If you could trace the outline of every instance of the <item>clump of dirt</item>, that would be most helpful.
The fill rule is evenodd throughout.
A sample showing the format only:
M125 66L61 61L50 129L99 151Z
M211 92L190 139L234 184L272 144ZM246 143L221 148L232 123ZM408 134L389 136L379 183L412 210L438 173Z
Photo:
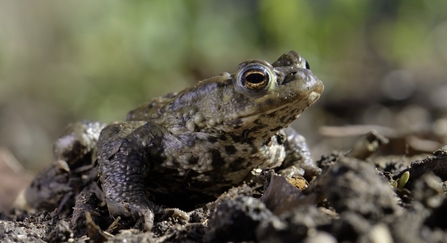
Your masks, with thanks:
M249 183L231 189L215 200L205 205L199 205L192 211L184 212L179 209L166 209L163 214L157 214L151 231L146 231L142 220L131 224L120 218L114 219L110 217L103 197L94 177L95 166L80 164L81 169L74 170L74 176L71 180L68 171L60 167L53 167L53 171L46 175L59 175L58 180L61 190L46 204L42 202L42 209L29 215L25 210L15 210L0 213L0 237L1 241L66 242L182 242L331 242L441 242L447 240L447 206L446 187L444 183L447 179L447 146L436 151L432 155L420 160L396 160L386 156L371 157L370 155L386 142L383 137L368 134L358 142L349 153L335 152L321 157L317 163L323 172L308 183L302 178L287 180L271 171L264 171L258 180L265 182L263 187L255 183ZM74 181L85 183L75 192L65 190L67 186L72 186Z

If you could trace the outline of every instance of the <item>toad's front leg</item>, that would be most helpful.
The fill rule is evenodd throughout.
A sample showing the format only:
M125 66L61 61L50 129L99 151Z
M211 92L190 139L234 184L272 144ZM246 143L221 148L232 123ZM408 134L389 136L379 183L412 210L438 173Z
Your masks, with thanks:
M304 137L291 128L287 128L282 130L283 136L287 137L286 138L285 149L286 147L286 158L281 166L278 171L283 175L287 177L304 176L308 180L310 180L321 173L321 170L316 164L313 160L311 154Z
M105 195L109 212L112 217L120 216L136 220L141 217L144 217L146 229L150 229L152 226L155 212L159 210L157 206L149 200L145 186L145 182L151 168L149 163L157 161L156 155L161 153L157 150L162 148L161 143L163 135L161 128L156 125L149 122L125 122L127 123L112 124L105 128L101 133L98 143L98 157L100 181Z

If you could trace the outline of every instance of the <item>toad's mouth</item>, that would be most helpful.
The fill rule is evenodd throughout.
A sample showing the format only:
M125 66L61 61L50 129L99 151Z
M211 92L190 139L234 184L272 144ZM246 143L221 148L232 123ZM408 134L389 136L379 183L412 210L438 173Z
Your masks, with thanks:
M281 94L276 94L275 101L272 102L269 98L261 101L257 107L257 110L252 113L247 114L245 117L256 116L263 114L270 114L275 112L279 110L282 110L286 107L290 107L290 110L295 110L300 107L303 110L315 103L319 99L322 94L324 90L324 86L320 79L314 78L310 83L313 85L305 85L308 86L304 88L308 89L304 92L293 93L292 90L287 90L287 87L284 88L285 92Z
M299 115L302 111L316 102L322 94L317 92L313 91L311 92L310 92L306 99L297 99L292 102L276 107L265 112L263 113L268 114L270 114L278 111L279 110L294 110L301 109L301 111L297 114L293 114L293 112L289 115L294 116ZM260 114L256 114L254 115L258 115ZM286 108L289 107L289 109Z
M323 92L325 86L321 85L314 90L307 93L306 98L290 100L289 102L285 102L284 104L272 107L272 106L268 107L264 107L248 113L244 115L240 114L238 115L238 119L247 121L249 120L253 121L261 116L266 115L275 116L271 115L278 112L282 113L276 115L276 116L281 117L281 116L288 117L293 117L293 121L297 117L308 107L315 103L319 98Z

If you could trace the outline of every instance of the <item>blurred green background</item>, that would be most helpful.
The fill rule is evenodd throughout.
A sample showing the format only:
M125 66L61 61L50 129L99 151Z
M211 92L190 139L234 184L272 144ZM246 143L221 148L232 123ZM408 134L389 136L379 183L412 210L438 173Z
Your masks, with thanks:
M308 60L313 71L326 85L325 93L316 105L304 113L297 125L305 135L312 136L320 125L338 125L337 121L321 115L325 107L343 100L371 102L386 106L387 102L421 102L442 111L447 110L447 89L445 85L447 74L447 1L434 0L418 1L391 1L387 0L287 1L268 0L252 1L207 1L203 0L179 1L113 1L109 0L43 1L0 0L0 147L7 148L22 163L32 170L37 170L50 163L52 143L67 124L86 119L107 122L125 119L127 111L151 98L180 90L196 81L226 71L233 72L242 60L257 58L273 61L284 52L296 50ZM417 100L411 99L422 90L427 90ZM349 122L362 123L361 119Z

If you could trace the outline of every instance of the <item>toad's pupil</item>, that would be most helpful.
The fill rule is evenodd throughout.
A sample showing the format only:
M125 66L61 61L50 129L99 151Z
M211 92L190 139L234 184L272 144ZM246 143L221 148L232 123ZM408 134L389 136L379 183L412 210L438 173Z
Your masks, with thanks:
M247 75L245 79L249 82L252 83L256 84L265 81L265 77L266 78L264 74L258 73L253 73L248 75Z

